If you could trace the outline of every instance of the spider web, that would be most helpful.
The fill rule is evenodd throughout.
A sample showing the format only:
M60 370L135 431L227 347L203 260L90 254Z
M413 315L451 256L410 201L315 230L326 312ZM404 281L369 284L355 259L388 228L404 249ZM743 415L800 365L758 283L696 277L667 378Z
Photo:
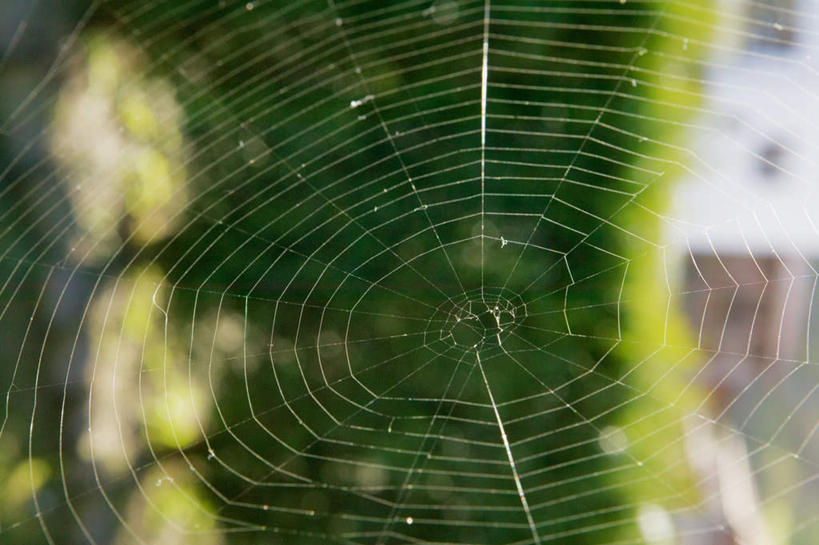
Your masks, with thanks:
M102 1L10 5L3 23L0 201L0 330L2 338L0 468L7 505L0 514L3 543L50 543L813 543L819 535L817 491L819 383L813 339L819 233L816 215L816 6L814 2L738 3L573 0L547 3L514 1Z

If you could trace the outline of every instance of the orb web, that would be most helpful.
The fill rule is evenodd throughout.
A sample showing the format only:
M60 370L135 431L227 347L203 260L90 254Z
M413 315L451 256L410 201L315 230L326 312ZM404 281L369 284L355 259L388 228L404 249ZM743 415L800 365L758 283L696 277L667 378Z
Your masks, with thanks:
M0 139L0 392L4 393L0 443L0 488L9 505L0 514L0 538L11 543L390 543L813 543L817 536L818 403L813 306L816 291L815 142L817 20L814 2L597 1L535 2L511 1L98 1L59 4L11 2L2 29Z

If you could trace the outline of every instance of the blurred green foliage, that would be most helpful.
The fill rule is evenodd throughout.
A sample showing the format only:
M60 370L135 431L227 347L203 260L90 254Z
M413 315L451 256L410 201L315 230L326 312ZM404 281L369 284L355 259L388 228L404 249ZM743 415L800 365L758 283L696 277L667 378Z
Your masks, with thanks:
M140 536L148 543L201 541L255 543L313 543L345 534L370 543L396 543L395 524L418 540L496 543L531 539L481 376L483 369L500 408L541 537L578 544L638 538L634 514L639 503L689 501L686 471L665 472L682 464L679 418L688 400L678 398L685 372L668 374L662 362L680 363L683 353L670 348L686 335L675 317L668 319L658 220L639 210L662 210L680 153L672 146L698 98L697 60L706 49L708 21L695 3L613 2L491 2L486 147L479 143L484 2L464 2L436 22L427 3L201 2L101 3L82 33L89 61L79 74L93 73L93 52L121 53L120 41L139 51L122 74L126 82L109 89L121 124L149 159L119 186L123 202L92 201L116 222L82 232L77 206L46 211L25 188L25 179L3 196L26 204L34 229L24 234L17 222L6 235L3 277L18 285L6 320L38 317L35 334L7 328L10 346L23 357L16 383L29 384L38 368L48 371L51 384L80 384L44 394L30 449L46 506L45 525L79 543L84 532L103 542ZM477 366L475 351L454 346L447 335L452 309L485 303L515 305L519 326L498 346L488 339ZM109 445L87 450L88 435L76 423L86 418L90 365L93 383L117 382L121 415L105 424L113 398L97 407L97 430L112 426L110 467L90 465ZM30 409L15 390L5 437L12 476L25 461ZM17 259L44 245L49 229L75 215L24 281ZM27 521L9 536L14 543L37 542L42 531L14 502L3 522ZM149 98L152 81L168 82L183 113L177 116ZM74 296L36 306L40 287ZM62 495L70 496L88 526L78 529ZM48 310L70 306L69 317L50 321ZM68 178L59 170L36 178ZM434 524L443 519L463 520L463 525ZM393 510L388 501L417 506Z

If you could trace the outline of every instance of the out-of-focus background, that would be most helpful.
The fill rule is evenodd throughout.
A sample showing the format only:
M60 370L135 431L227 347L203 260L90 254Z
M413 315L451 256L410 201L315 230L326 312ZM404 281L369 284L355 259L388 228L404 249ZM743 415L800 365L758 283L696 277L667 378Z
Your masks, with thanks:
M813 544L819 542L819 379L816 308L819 273L819 4L814 0L517 0L253 0L1 0L0 22L0 542L9 544L532 543L691 545Z

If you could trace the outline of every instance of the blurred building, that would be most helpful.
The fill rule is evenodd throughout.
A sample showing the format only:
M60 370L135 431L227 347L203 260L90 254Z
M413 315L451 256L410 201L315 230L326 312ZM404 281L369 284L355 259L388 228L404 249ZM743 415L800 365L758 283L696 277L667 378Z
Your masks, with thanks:
M726 40L718 41L716 53L709 63L705 116L697 121L691 175L681 183L675 199L677 224L676 242L688 261L685 281L687 306L705 350L735 353L753 358L806 360L805 345L807 307L816 273L811 264L819 254L819 196L817 192L817 152L819 148L819 83L818 64L812 57L819 34L819 13L806 7L800 11L793 1L780 0L765 7L754 2L735 12L737 19ZM737 376L718 395L731 397L731 390L745 382Z
M765 526L755 488L757 479L747 453L768 439L783 442L794 453L808 445L800 444L814 426L817 403L809 388L817 379L805 380L805 373L817 373L811 361L811 309L816 290L819 255L819 67L819 14L816 3L793 0L768 0L764 3L739 1L719 25L726 33L718 38L713 57L708 60L703 111L690 135L695 156L690 158L688 174L675 193L671 238L683 267L679 267L681 298L701 355L695 382L708 392L708 412L724 429L706 436L701 432L689 433L687 449L701 458L691 464L700 477L708 515L716 526L725 525L729 532L715 532L708 542L697 536L691 543L725 543L762 544L779 542Z

